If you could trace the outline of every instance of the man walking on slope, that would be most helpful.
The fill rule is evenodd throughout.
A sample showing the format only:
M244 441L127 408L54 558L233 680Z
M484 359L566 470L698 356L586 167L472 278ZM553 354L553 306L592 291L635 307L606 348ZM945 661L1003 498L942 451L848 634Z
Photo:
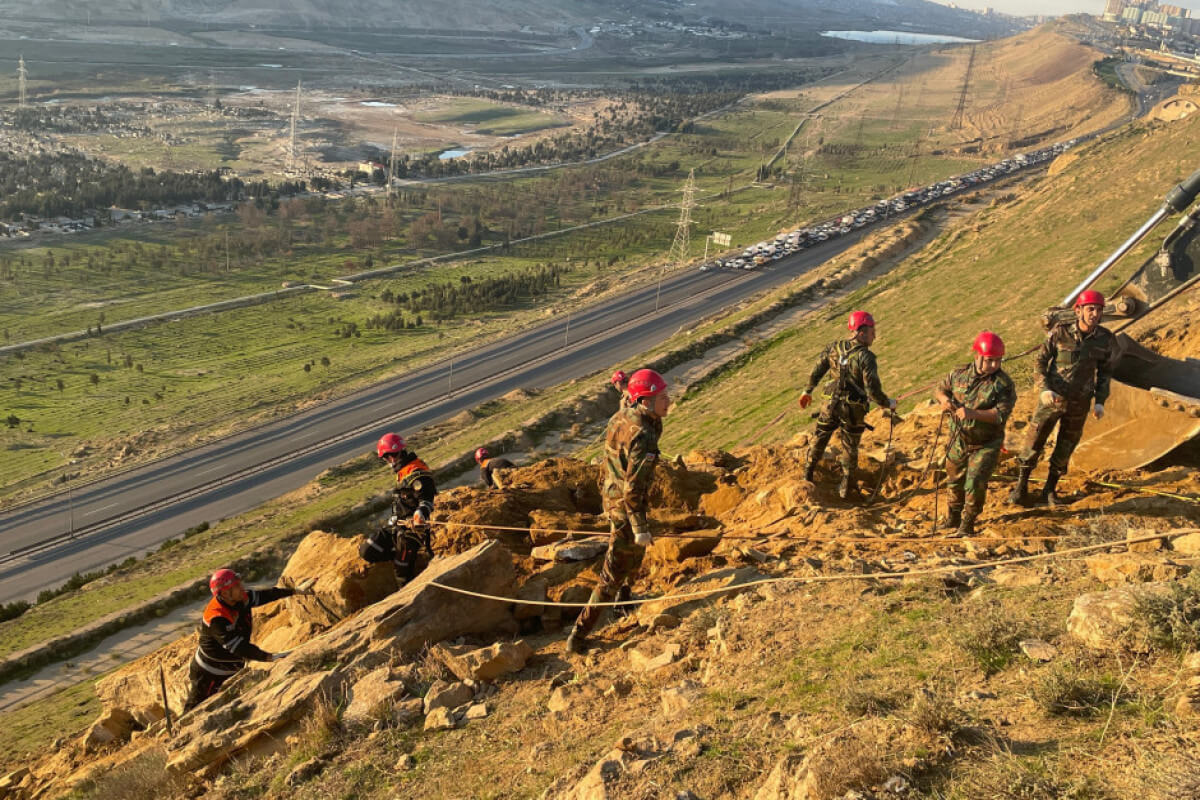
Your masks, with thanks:
M665 379L654 370L642 369L630 376L627 390L629 405L621 408L612 416L607 426L605 444L605 480L602 488L603 504L611 525L610 541L599 580L589 599L589 604L580 614L566 643L567 650L580 655L587 650L586 639L598 621L603 608L594 604L612 600L641 565L646 547L652 543L646 516L650 487L659 453L658 444L662 429L662 419L669 412L670 400Z
M393 491L393 514L387 524L369 536L360 548L360 556L372 563L393 560L398 584L401 588L416 575L418 558L422 544L432 554L429 525L432 514L436 488L431 470L416 454L408 450L404 439L396 433L387 433L377 442L376 454L394 470L397 484Z
M1116 336L1099 324L1106 298L1099 292L1087 289L1078 295L1074 304L1075 323L1058 324L1051 328L1038 354L1036 367L1042 389L1019 460L1018 483L1008 498L1011 504L1029 505L1028 481L1054 428L1058 426L1057 440L1049 460L1049 469L1040 501L1054 507L1062 505L1056 493L1057 483L1068 467L1069 460L1081 437L1089 408L1096 419L1102 418L1110 389L1112 369L1118 354Z
M312 594L311 590L299 590L283 587L261 590L245 589L239 576L231 569L220 569L212 574L209 584L213 597L205 608L199 631L198 649L189 667L190 690L183 709L185 713L216 693L224 683L244 666L247 660L274 661L282 659L287 653L268 653L252 643L252 608L297 594Z
M1016 390L1011 378L1000 368L1005 349L1003 339L989 330L977 335L973 345L974 355L973 362L950 373L936 389L935 398L943 410L951 414L951 442L946 458L946 484L950 492L949 508L945 526L956 528L956 536L974 536L974 522L984 507L988 482L998 462L1004 439L1005 426L1016 402Z
M844 500L859 498L856 474L859 444L866 427L865 418L872 400L882 407L895 411L896 401L882 392L876 358L869 348L875 339L875 325L872 315L863 311L853 311L848 320L849 338L832 343L823 350L809 378L808 386L799 399L800 408L807 408L812 402L812 392L828 371L833 378L829 401L820 414L804 475L805 480L812 482L818 465L834 432L840 428L842 447L841 462L843 473L837 494Z

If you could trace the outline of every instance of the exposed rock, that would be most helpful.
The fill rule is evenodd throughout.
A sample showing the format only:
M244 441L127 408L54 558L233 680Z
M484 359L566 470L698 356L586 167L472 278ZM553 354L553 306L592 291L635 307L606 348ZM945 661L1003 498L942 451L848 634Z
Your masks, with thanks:
M431 685L424 698L424 711L427 715L437 708L455 708L469 702L474 696L474 690L464 682L448 682L438 680Z
M886 734L881 728L881 722L871 722L822 742L806 754L789 754L778 762L754 796L754 800L825 800L849 796L847 792L865 789L886 779L889 773L879 754L884 752Z
M681 624L681 620L677 616L667 613L663 613L655 616L649 625L650 631L672 629L676 628Z
M436 559L411 583L345 622L295 649L287 659L271 665L267 671L246 671L231 679L226 690L183 719L169 745L168 768L192 771L283 736L325 696L341 703L352 677L377 668L393 658L411 657L426 646L454 636L495 631L514 624L506 604L462 595L433 586L431 582L504 596L511 594L514 574L511 556L504 547L492 541L453 557ZM333 668L322 669L332 658Z
M119 669L96 682L95 690L104 710L85 738L85 747L88 752L115 743L128 741L133 731L143 729L164 718L159 667L164 667L168 701L174 713L180 714L191 684L186 672L196 650L196 634L191 634Z
M407 698L394 704L392 711L392 719L395 724L401 726L408 726L413 724L423 716L423 700L420 698Z
M410 754L404 754L398 758L394 766L394 770L398 772L410 771L416 767L417 762L414 756Z
M1057 655L1057 649L1049 643L1039 639L1026 639L1019 642L1019 646L1024 654L1032 660L1036 661L1047 662L1053 660Z
M434 732L454 729L457 725L456 719L453 712L450 708L442 707L437 707L427 714L424 723L424 730L428 732Z
M633 669L640 672L653 672L668 666L678 660L683 649L678 643L672 643L663 648L663 650L655 654L642 648L634 648L629 651L630 664Z
M1170 539L1170 545L1172 550L1181 554L1191 556L1196 555L1200 555L1200 532L1180 535Z
M501 642L482 648L467 646L437 645L432 650L433 655L461 680L493 681L501 675L518 671L523 668L533 650L524 640L515 642Z
M652 565L661 564L675 564L686 559L708 555L721 541L719 531L692 531L680 534L668 534L656 536L653 543L646 551L647 562Z
M287 786L296 787L321 773L327 765L327 761L320 757L313 757L299 764L289 772L284 781Z
M668 716L674 716L682 714L692 707L698 697L701 686L697 682L688 680L679 686L662 690L660 697L664 714Z
M1163 537L1149 540L1131 543L1127 545L1127 549L1131 552L1154 552L1162 550L1165 546ZM1127 541L1135 540L1146 536L1156 534L1155 530L1142 528L1130 528L1126 533L1126 537Z
M1116 553L1098 555L1085 558L1085 563L1092 575L1102 582L1112 586L1124 583L1173 580L1186 574L1189 568L1156 557L1134 553Z
M1138 608L1146 599L1170 597L1170 585L1165 583L1143 583L1123 586L1112 590L1082 595L1076 599L1067 622L1068 631L1089 647L1099 650L1139 648L1146 637L1145 621L1139 618Z
M369 673L354 683L349 692L349 703L343 713L343 719L348 722L360 722L390 710L393 702L403 696L406 691L405 683L392 676L390 667L384 666Z
M1002 566L991 571L988 577L998 585L1013 588L1035 586L1044 582L1044 577L1033 569L1024 567Z
M533 548L530 555L536 560L562 562L591 560L604 554L608 546L608 536L604 537L593 537L558 542Z
M576 683L567 683L553 689L547 703L547 708L552 712L565 712L578 701L587 699L596 696L595 688Z
M324 631L351 614L392 594L396 589L395 573L391 563L369 564L360 557L358 539L314 530L302 540L289 560L277 584L283 586L296 586L313 578L313 596L296 596L255 610L255 642L270 652L286 651Z
M607 533L609 529L608 523L601 515L591 514L581 514L577 512L532 510L528 516L531 543L535 546L549 544L564 539L563 530L577 531L582 534L593 533Z
M483 719L487 717L489 713L485 703L476 703L468 707L464 715L464 720L474 720Z

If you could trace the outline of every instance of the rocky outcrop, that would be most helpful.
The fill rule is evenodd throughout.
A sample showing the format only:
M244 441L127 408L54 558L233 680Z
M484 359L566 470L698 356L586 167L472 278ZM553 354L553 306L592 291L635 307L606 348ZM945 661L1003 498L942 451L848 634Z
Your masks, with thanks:
M516 642L501 642L482 648L468 646L438 645L431 650L432 655L445 665L459 680L493 681L502 675L521 670L534 650L524 641Z
M169 645L112 673L95 684L96 693L104 710L84 737L85 752L93 752L104 747L127 741L134 731L142 730L165 717L159 668L163 668L169 705L175 715L181 711L189 688L188 667L196 649L196 636L192 634Z
M405 660L432 643L466 634L489 633L513 627L509 604L467 596L441 588L434 583L502 596L512 596L514 576L511 554L498 543L490 542L453 557L435 560L413 582L349 620L295 649L287 659L270 665L266 670L247 670L232 679L225 690L183 718L170 745L169 768L191 771L225 760L241 751L254 751L279 739L302 717L311 712L322 697L338 705L348 696L359 677L393 660Z
M1143 648L1150 632L1141 610L1148 601L1170 598L1171 584L1162 582L1131 584L1107 591L1085 594L1075 600L1067 622L1067 630L1089 648L1104 651Z

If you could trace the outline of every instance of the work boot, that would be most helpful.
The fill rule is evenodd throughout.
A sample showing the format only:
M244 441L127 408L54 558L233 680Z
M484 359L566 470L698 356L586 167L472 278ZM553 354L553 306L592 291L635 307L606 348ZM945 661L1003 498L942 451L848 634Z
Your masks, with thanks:
M968 505L962 510L959 523L956 530L952 535L956 537L973 537L975 534L975 522L978 512L973 505Z
M815 476L816 462L810 458L805 467L803 475L804 480L810 482L815 482Z
M587 653L588 649L588 645L586 641L586 636L573 629L566 641L565 647L568 652L578 655L583 655Z
M612 607L614 616L618 619L623 619L633 612L635 608L634 604L626 604L624 605L617 605ZM619 603L625 603L632 599L632 592L630 588L627 584L623 584L619 589L616 595L615 600Z
M1018 470L1018 477L1017 484L1008 496L1008 503L1012 505L1017 505L1026 506L1030 504L1030 498L1028 492L1028 484L1030 476L1032 472L1033 467L1020 466Z
M1044 486L1041 499L1047 505L1051 508L1057 508L1066 505L1058 496L1056 492L1057 484L1061 474L1052 468L1048 473Z
M858 486L856 478L852 470L846 470L838 487L838 495L842 500L849 501L853 501L861 499L861 495Z
M941 527L948 529L956 529L960 524L962 517L963 508L960 506L952 506L948 508L946 517L943 518Z

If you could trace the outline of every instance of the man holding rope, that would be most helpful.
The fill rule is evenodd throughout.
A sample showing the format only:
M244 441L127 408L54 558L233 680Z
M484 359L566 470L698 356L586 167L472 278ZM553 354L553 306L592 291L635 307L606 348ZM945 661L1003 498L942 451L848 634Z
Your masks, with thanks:
M1006 424L1016 403L1015 384L1000 367L1005 348L1003 340L994 333L985 330L975 338L973 362L950 373L939 385L934 396L944 412L951 415L951 438L946 457L946 485L950 493L946 526L956 529L955 536L973 536L975 522L984 505L988 482L999 460Z
M897 403L882 391L875 354L869 349L875 338L875 323L872 315L864 311L854 311L849 315L848 326L850 337L830 344L822 352L810 376L808 386L799 399L800 408L805 409L812 403L812 392L827 373L832 373L833 383L829 401L820 414L804 475L805 480L813 483L816 469L834 432L840 428L842 448L841 461L843 472L838 494L844 500L858 499L857 470L859 443L867 426L865 419L872 399L881 407L894 411Z
M1104 415L1104 404L1110 392L1112 369L1118 354L1116 336L1099 324L1105 303L1105 297L1098 291L1086 290L1077 295L1074 305L1075 323L1055 325L1049 332L1037 356L1037 371L1041 380L1042 390L1019 461L1018 483L1008 498L1011 504L1029 505L1028 482L1050 435L1058 427L1057 439L1049 460L1049 469L1040 501L1053 507L1062 505L1056 493L1058 479L1066 473L1070 457L1080 441L1089 409L1097 420Z
M662 420L667 414L671 403L665 379L652 369L641 369L631 374L626 391L628 402L613 415L608 424L605 437L605 480L602 488L603 504L611 526L610 540L599 580L589 599L589 604L580 614L565 644L569 653L584 654L588 647L586 639L598 621L603 608L594 604L609 602L620 594L625 600L629 597L627 583L640 566L647 546L653 542L646 517L650 487L659 453L658 443L662 432Z

